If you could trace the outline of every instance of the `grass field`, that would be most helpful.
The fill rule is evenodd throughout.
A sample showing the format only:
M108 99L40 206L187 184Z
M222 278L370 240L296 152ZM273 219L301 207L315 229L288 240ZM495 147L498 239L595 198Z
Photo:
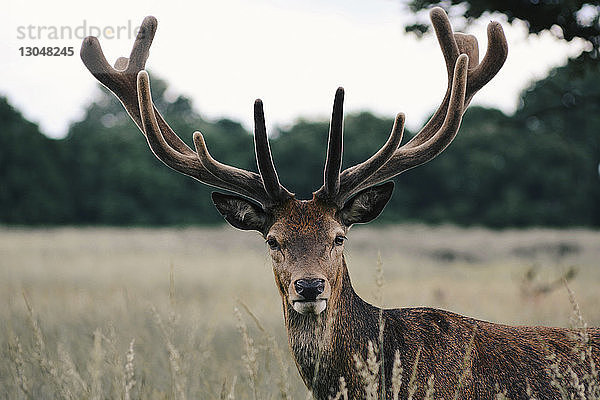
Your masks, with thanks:
M0 228L0 353L0 392L6 399L33 398L55 398L92 399L117 398L189 399L306 398L307 394L289 354L283 324L280 298L275 287L268 255L260 235L226 228L202 229L99 229L93 228L30 229ZM355 289L365 299L372 302L377 298L375 277L378 253L383 263L385 282L382 295L386 307L432 306L491 321L512 324L568 326L572 308L560 277L576 272L569 283L589 325L600 326L600 231L547 229L497 231L412 225L381 228L356 227L351 231L345 254Z

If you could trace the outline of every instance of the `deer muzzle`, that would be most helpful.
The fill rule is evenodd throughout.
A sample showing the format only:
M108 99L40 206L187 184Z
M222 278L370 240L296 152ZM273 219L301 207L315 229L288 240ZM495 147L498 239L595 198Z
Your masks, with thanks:
M326 309L328 297L326 291L328 285L325 279L319 278L304 278L294 281L292 285L293 289L290 292L290 301L295 311L301 314L319 314Z

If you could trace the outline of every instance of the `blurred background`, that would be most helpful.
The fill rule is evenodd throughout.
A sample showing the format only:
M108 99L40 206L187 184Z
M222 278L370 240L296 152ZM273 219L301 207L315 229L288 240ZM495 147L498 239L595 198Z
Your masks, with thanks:
M579 327L581 310L589 326L599 326L600 240L600 4L596 1L447 0L294 1L274 0L95 2L54 1L34 4L10 0L0 19L0 322L0 391L6 398L125 399L226 399L310 398L288 353L279 295L273 281L271 262L260 236L227 227L210 202L210 188L166 168L151 154L144 139L117 100L97 83L78 58L79 45L86 34L97 34L110 63L130 52L136 27L146 15L156 15L159 25L148 63L155 104L181 138L190 144L193 131L202 131L211 152L221 162L256 171L251 133L253 100L263 98L273 155L283 185L305 199L321 185L333 93L340 84L346 88L344 168L365 160L386 141L396 112L407 113L405 141L418 131L443 98L446 86L445 66L434 35L429 31L428 8L438 4L448 11L454 30L476 34L482 56L486 47L486 23L500 20L509 42L509 57L501 72L476 96L452 145L432 162L399 175L391 202L375 223L353 228L345 253L354 287L364 300L388 307L432 306L499 323ZM20 47L73 46L74 56L21 56ZM383 287L376 284L384 269Z
M479 94L466 114L459 135L449 149L431 163L398 176L395 195L379 221L389 223L412 221L498 227L549 226L600 226L600 80L598 56L598 3L588 2L404 1L346 2L292 2L266 1L248 3L196 4L191 9L154 4L119 6L118 18L113 14L117 3L104 2L99 5L30 10L10 1L9 23L2 28L5 34L0 106L0 223L15 225L208 225L222 221L207 196L211 189L165 168L150 153L144 140L115 97L99 86L84 67L77 54L83 33L99 34L109 62L130 51L134 29L146 13L158 16L159 27L147 66L152 74L154 102L183 139L190 142L193 130L204 132L210 151L222 162L255 171L251 131L253 97L264 97L274 157L282 182L303 199L320 186L333 91L341 84L348 92L344 162L347 167L366 159L386 141L396 111L407 113L407 141L440 103L446 85L443 61L434 36L428 30L427 8L438 4L448 9L454 29L476 34L482 55L486 47L485 25L493 18L502 22L509 41L509 59L497 77ZM71 57L20 57L17 46L73 46L76 54ZM118 40L113 33L120 25L124 27Z

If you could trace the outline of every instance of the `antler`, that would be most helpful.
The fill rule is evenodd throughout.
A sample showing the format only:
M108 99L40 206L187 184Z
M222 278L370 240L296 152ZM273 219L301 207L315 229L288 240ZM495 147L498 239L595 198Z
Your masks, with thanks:
M152 102L148 73L144 70L149 51L157 26L157 20L153 17L146 17L141 26L132 49L129 59L122 57L117 60L113 69L108 63L96 37L88 37L84 39L80 53L83 61L90 72L105 86L115 94L138 127L144 134L151 149L158 159L170 167L209 185L243 195L258 202L266 209L294 196L280 184L273 163L266 130L262 102L257 100L254 107L255 131L255 151L259 174L223 164L215 160L209 153L201 132L195 132L193 136L196 152L183 142L165 121Z
M447 16L443 9L437 7L431 10L430 15L445 61L448 75L448 87L442 103L428 122L413 138L400 148L398 146L402 138L404 115L398 114L388 140L380 150L366 161L343 171L336 177L330 172L335 169L340 171L342 146L341 131L341 116L337 116L339 122L334 124L335 110L343 108L341 104L334 105L334 115L332 119L324 185L314 195L332 202L341 207L347 199L361 190L390 179L402 172L431 160L444 150L453 140L460 126L463 114L475 93L491 80L501 68L507 57L508 47L501 25L492 21L488 26L488 48L482 62L478 61L478 44L475 36L458 33L453 33ZM335 96L338 103L338 94L344 92L339 89Z

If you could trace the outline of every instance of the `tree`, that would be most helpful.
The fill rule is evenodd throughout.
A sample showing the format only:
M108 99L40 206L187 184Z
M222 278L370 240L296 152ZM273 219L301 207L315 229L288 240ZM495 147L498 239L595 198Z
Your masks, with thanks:
M439 6L449 11L453 9L458 10L469 20L477 19L486 13L499 12L507 16L509 23L516 19L527 22L530 33L538 33L547 29L557 37L569 41L575 38L582 38L590 44L590 49L584 56L596 60L600 57L600 5L598 1L590 0L472 0L409 0L408 6L411 11L418 13L434 6ZM405 30L419 34L425 33L430 26L418 22L407 26Z
M543 173L552 184L555 202L567 206L563 209L554 211L567 213L564 217L573 223L600 226L600 132L600 64L586 62L581 59L570 60L566 66L557 68L550 72L549 76L533 84L522 96L522 105L514 117L514 123L524 127L528 135L532 136L539 145L537 151L546 148Z
M64 144L67 155L75 205L73 211L76 223L119 225L134 224L150 225L212 223L221 221L210 200L210 188L175 172L161 164L153 155L141 133L112 94L103 88L98 99L90 105L83 120L71 126ZM239 124L225 119L211 124L195 113L189 100L181 96L171 103L164 98L165 82L153 77L153 94L155 103L175 131L193 147L190 142L192 132L197 129L204 133L211 152L222 160L244 168L251 167L249 159L252 155L252 138Z
M59 141L49 139L39 131L38 126L28 121L8 103L5 97L0 97L0 219L2 223L20 224L50 224L69 223L70 204L68 181L64 174L64 155Z

